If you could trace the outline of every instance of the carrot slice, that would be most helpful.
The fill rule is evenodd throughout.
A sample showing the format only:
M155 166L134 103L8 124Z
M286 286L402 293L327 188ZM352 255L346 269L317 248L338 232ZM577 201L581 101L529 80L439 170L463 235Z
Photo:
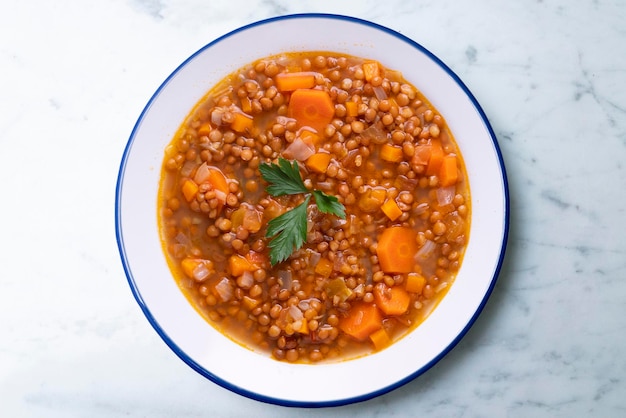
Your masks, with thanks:
M431 176L439 174L440 167L443 161L444 154L442 146L439 140L431 140L431 152L426 171L426 175Z
M378 239L377 250L377 254L381 268L384 272L393 273L407 273L412 272L415 264L414 258L417 251L416 234L412 229L405 227L391 227L384 230Z
M238 112L234 112L234 119L230 126L232 130L241 133L249 130L253 127L254 121L252 117L246 114Z
M289 91L293 91L299 89L309 89L315 86L315 73L311 72L296 72L294 73L281 73L275 76L275 81L276 87L282 92Z
M407 292L415 293L417 294L421 294L423 289L426 284L426 280L421 274L413 272L415 273L409 273L406 280L405 284L405 288Z
M452 154L449 154L444 157L440 168L439 177L439 181L440 185L444 187L449 186L456 184L458 177L457 165L456 160L456 156Z
M322 152L314 154L306 160L305 165L310 169L316 172L321 173L325 173L329 165L332 156L328 153L320 153Z
M354 117L358 116L358 106L357 102L352 101L348 101L345 103L346 111L346 115L350 117Z
M382 316L376 305L369 303L361 302L353 305L346 317L342 317L339 322L339 328L345 333L358 340L365 340L374 332L382 328Z
M195 196L199 189L198 185L192 180L188 179L183 183L182 188L182 192L187 202L191 202L195 197Z
M321 141L321 137L315 132L317 131L310 130L306 128L302 128L298 133L297 136L298 136L307 144L317 147Z
M198 136L207 136L210 134L212 127L211 129L211 125L209 122L205 122L199 127L197 132Z
M406 290L399 286L388 287L383 283L378 283L374 289L374 299L378 307L387 315L395 316L404 314L408 309L410 302L410 297Z
M319 132L323 130L330 122L334 115L334 106L332 100L326 91L313 89L299 89L294 91L291 95L288 107L288 116L295 119L299 126L308 126Z
M401 148L394 146L390 144L384 144L381 148L380 154L380 158L386 161L391 162L400 162L403 156L403 152Z
M238 254L233 254L229 259L229 263L230 271L233 276L241 276L244 272L249 271L253 271L257 268L246 258Z
M244 112L248 113L252 111L252 100L246 96L246 97L241 98L241 108Z
M368 188L361 196L358 203L359 207L362 211L370 213L378 210L383 204L387 193L386 189L379 187L375 187L371 188Z
M374 61L370 61L363 63L363 68L364 74L366 81L370 82L374 77L379 76L380 76L380 67L378 62Z
M327 278L328 277L329 277L333 270L333 263L329 260L325 258L321 258L315 267L315 273Z
M370 339L374 345L376 350L380 350L390 345L391 343L391 339L385 329L381 328L370 335Z
M191 258L184 258L181 262L181 267L184 273L190 278L194 279L198 281L205 281L214 270L213 262L211 260Z
M387 216L391 221L395 221L396 219L402 215L402 211L394 199L389 199L382 205L381 209Z

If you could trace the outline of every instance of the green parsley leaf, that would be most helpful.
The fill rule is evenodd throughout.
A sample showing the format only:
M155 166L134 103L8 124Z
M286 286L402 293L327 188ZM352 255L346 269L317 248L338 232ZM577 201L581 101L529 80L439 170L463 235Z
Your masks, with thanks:
M260 172L269 185L266 189L268 193L274 196L305 194L304 202L292 209L269 221L266 233L266 238L272 238L268 245L270 249L270 260L272 265L285 261L296 250L302 247L306 240L307 232L307 208L312 194L306 187L300 175L299 167L296 161L290 162L283 158L279 158L278 164L272 164L263 163L259 166ZM321 213L332 214L345 219L345 208L335 196L330 196L319 190L312 190L316 204Z
M313 193L315 197L315 200L319 210L324 213L333 214L345 220L345 207L338 201L337 197L325 194L324 192L318 190L314 190Z
M307 209L310 199L310 195L307 195L304 201L296 207L269 221L266 237L274 237L269 243L271 264L274 265L284 261L291 255L294 250L299 248L304 244L307 234Z
M259 168L262 175L266 181L271 184L266 189L269 194L276 196L299 194L309 192L301 178L298 165L295 160L290 164L288 160L280 158L277 164L273 164L262 163Z

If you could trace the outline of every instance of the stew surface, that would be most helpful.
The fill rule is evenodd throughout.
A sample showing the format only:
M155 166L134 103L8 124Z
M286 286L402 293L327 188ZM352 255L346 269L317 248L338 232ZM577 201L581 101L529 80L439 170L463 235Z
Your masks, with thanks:
M189 301L218 330L240 344L288 362L315 362L347 359L384 349L420 324L446 294L460 266L469 235L470 219L470 192L462 157L443 117L401 73L386 68L376 61L326 52L282 54L258 60L226 77L197 104L165 150L158 200L159 227L165 253L174 276Z

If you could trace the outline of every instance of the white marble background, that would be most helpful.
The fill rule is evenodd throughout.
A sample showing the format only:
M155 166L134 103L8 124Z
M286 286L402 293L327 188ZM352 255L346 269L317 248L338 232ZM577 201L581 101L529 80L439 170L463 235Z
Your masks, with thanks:
M278 417L330 415L340 417L409 416L626 417L626 192L626 3L619 0L458 1L254 0L126 0L84 1L4 0L0 12L0 332L0 417L156 417L191 416ZM370 401L330 410L289 409L257 402L232 393L204 379L172 354L146 321L131 294L119 259L114 232L114 194L118 167L126 141L141 110L160 83L182 61L212 39L243 24L271 16L302 12L346 13L382 24L413 38L441 58L467 83L489 116L502 148L510 180L512 220L509 247L501 277L483 314L461 343L430 371L396 391Z

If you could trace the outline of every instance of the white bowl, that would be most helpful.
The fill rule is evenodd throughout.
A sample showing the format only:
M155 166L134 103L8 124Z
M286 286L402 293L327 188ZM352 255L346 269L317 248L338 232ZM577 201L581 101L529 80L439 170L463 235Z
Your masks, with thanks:
M240 28L208 44L180 65L164 82L149 101L136 124L123 154L116 191L116 228L119 250L132 292L150 323L169 347L192 368L215 383L242 395L261 401L292 406L332 406L365 400L393 390L423 373L444 356L464 335L480 313L493 288L503 260L508 232L509 206L506 176L496 138L480 106L464 84L446 65L420 45L400 34L373 23L344 16L307 14L280 17L262 21ZM461 269L449 292L427 320L407 336L383 351L357 359L329 364L292 364L277 361L244 348L219 333L200 316L177 287L166 262L159 239L156 204L160 170L165 148L190 110L209 89L226 75L259 58L279 53L300 50L330 51L379 60L385 67L401 71L407 80L420 89L445 118L464 157L470 183L472 206L471 233Z

